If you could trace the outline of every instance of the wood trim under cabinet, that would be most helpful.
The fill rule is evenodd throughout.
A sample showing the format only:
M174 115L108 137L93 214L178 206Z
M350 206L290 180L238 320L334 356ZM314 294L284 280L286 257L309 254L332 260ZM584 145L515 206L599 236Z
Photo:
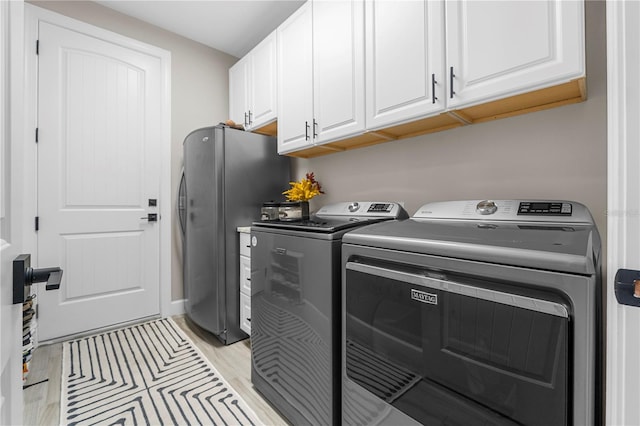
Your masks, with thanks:
M255 129L252 130L253 133L256 133L269 136L277 136L277 120L275 120L259 128Z
M447 111L438 115L419 119L385 128L369 131L363 134L321 145L315 145L305 149L285 154L292 157L305 158L311 158L334 153L417 136L447 130L452 128L494 120L586 101L586 76L562 84L486 103L457 110ZM277 124L273 122L274 129L277 133Z
M471 124L484 122L557 107L580 102L586 100L586 86L585 77L570 81L566 83L513 96L507 98L453 111L452 112Z

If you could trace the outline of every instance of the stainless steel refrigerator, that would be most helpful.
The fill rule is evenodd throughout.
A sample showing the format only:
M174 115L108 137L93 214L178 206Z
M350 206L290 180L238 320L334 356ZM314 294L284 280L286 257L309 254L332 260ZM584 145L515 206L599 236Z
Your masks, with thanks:
M275 138L238 130L220 125L196 130L187 136L183 144L184 156L184 173L178 197L178 211L183 232L183 276L187 315L193 322L217 336L226 345L248 337L239 327L239 240L236 227L248 226L254 221L259 220L262 203L269 200L282 200L282 192L289 187L290 175L289 158L277 155L277 142Z

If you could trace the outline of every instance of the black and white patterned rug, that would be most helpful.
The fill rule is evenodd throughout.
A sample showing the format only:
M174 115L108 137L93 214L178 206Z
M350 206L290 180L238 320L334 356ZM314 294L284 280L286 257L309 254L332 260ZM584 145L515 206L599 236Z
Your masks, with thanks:
M210 425L253 425L259 423L255 414L228 384L188 338L171 319L162 319L75 340L63 343L63 367L61 407L61 424L73 425L80 424L158 425L162 424L175 425L205 424Z

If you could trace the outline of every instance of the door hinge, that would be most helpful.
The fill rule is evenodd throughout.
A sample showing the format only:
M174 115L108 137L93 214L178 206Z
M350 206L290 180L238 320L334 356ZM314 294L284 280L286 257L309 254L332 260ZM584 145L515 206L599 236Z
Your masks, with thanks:
M36 128L35 131L35 142L38 143L39 139L39 128Z
M35 231L39 231L39 218L37 215L35 218Z
M36 55L39 55L39 40L36 40Z

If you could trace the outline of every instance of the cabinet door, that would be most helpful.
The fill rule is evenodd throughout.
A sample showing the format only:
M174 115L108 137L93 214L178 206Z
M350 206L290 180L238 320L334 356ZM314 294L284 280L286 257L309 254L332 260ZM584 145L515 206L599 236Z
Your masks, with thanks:
M244 256L240 256L240 292L251 296L251 279L250 281L251 273L251 258Z
M241 59L229 69L229 118L235 122L244 125L246 129L248 125L247 115L246 115L248 110L247 105L247 86L248 68L249 57L247 56Z
M467 106L554 85L584 75L584 3L580 1L549 0L545 1L501 1L455 0L446 2L447 74L453 70L452 86L447 95L449 107Z
M240 328L247 334L251 335L251 297L245 294L240 294Z
M437 0L415 1L401 1L375 0L366 2L366 58L367 66L366 89L366 117L368 129L375 129L440 112L445 108L444 89L444 28L443 1Z
M307 147L311 145L313 112L312 111L313 82L312 77L312 14L311 3L307 2L302 6L282 24L277 28L278 72L278 149L279 154L290 152Z
M277 108L276 77L277 73L276 60L276 32L274 31L250 52L251 58L249 65L250 70L249 74L250 78L249 91L249 124L250 128L257 128L275 120L277 116Z
M313 31L314 129L314 139L317 144L346 137L363 132L365 127L364 89L364 4L361 0L344 1L313 1Z

